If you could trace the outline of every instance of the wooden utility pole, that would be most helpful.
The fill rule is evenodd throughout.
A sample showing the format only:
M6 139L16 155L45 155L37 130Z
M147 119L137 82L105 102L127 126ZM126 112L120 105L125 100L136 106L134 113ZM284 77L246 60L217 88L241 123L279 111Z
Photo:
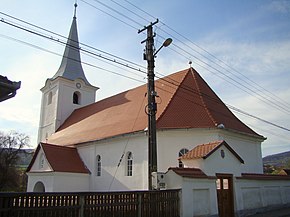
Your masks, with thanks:
M147 29L147 39L146 39L140 43L146 42L146 48L144 56L144 59L147 60L147 73L148 81L147 86L148 108L147 112L148 114L148 186L149 190L154 190L152 184L152 172L157 172L157 153L156 130L156 119L157 105L155 99L156 94L154 80L155 75L154 72L154 39L155 35L153 32L153 25L157 24L159 20L157 20L149 25L138 31L140 33Z

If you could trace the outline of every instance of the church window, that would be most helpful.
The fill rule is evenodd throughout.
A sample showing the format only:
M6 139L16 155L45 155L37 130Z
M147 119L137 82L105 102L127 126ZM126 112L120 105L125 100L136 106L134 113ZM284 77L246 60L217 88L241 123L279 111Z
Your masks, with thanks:
M39 165L39 169L43 169L44 167L44 155L43 152L40 156Z
M81 96L80 92L77 91L73 93L73 104L80 104Z
M180 150L178 156L180 157L187 153L189 150L185 148L184 148ZM178 161L179 165L177 165L181 168L185 167L184 166L181 160L178 160L179 162Z
M47 102L47 103L49 106L52 102L52 92L49 92Z
M132 152L128 152L127 155L127 168L126 175L128 176L132 176L133 174L133 157Z
M96 157L96 176L101 176L101 157L102 156L98 155Z

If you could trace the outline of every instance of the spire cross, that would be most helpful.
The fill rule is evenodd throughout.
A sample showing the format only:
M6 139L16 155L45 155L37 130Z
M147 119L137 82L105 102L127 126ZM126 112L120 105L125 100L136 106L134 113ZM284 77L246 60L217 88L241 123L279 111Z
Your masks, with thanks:
M78 5L77 4L77 0L76 0L74 6L75 7L74 12L74 18L76 18L76 10Z

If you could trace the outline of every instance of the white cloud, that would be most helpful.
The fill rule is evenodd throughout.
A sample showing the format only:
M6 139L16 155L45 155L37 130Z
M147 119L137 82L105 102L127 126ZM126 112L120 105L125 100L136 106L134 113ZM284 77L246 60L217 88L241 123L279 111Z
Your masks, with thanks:
M268 6L267 4L265 8L273 12L276 12L284 14L286 13L290 13L290 2L287 0L282 0L278 1L272 1Z

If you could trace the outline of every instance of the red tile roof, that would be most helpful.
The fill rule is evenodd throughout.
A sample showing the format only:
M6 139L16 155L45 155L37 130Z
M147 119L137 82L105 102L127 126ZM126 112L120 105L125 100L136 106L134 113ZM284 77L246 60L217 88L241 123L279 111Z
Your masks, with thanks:
M243 159L224 141L214 141L216 142L211 142L206 144L202 144L197 146L179 158L180 159L197 159L201 158L205 159L211 155L213 153L220 147L223 145L242 163L244 163Z
M290 175L286 175L272 174L257 174L245 173L240 174L243 176L239 177L235 177L238 179L242 179L259 180L290 180Z
M173 168L169 168L168 171L172 170L173 171L178 175L183 177L190 178L209 178L201 169L197 168L180 168L177 167Z
M63 172L78 173L82 173L89 174L90 172L86 167L79 155L76 148L69 147L65 147L51 144L41 143L37 148L37 149L31 162L28 168L27 167L27 172L30 172L32 165L33 165L41 147L42 147L43 150L45 154L45 156L51 167L54 172Z
M261 138L263 138L240 121L224 104L195 70L191 68L170 75L156 81L155 84L159 98L155 99L158 103L158 110L156 116L157 129L207 128L216 128L218 124L223 124L225 128ZM147 116L144 110L147 104L147 99L146 95L147 89L146 84L105 99L79 109L75 110L58 130L55 134L48 138L49 143L64 145L74 145L90 141L94 141L134 132L142 131L147 128Z

